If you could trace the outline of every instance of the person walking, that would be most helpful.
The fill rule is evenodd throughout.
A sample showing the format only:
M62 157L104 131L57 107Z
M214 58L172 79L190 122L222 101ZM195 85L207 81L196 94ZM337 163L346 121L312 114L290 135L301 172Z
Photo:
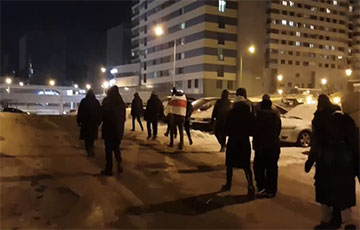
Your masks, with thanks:
M311 147L308 159L305 164L305 171L307 174L316 163L315 180L315 200L322 205L322 222L314 229L338 229L342 224L342 210L348 209L356 205L355 182L355 177L359 169L359 163L358 158L359 154L356 125L350 116L343 114L338 106L332 104L326 95L320 95L318 99L318 105L312 122L313 130L313 135ZM345 225L345 229L354 229L357 227L352 223Z
M113 164L112 162L114 153L117 164L118 173L121 173L123 170L121 164L122 161L120 149L120 144L124 134L124 125L126 118L126 106L122 99L121 95L119 93L119 88L115 85L108 90L107 95L103 100L102 107L102 137L104 140L105 146L105 150L106 164L105 169L101 171L101 174L109 176L113 175L112 168Z
M134 94L134 98L132 101L131 106L132 124L132 131L135 131L135 120L137 120L139 124L142 131L144 130L141 120L141 116L143 115L143 102L138 93L136 93Z
M250 162L251 150L249 138L252 132L253 125L254 119L252 102L247 99L246 91L245 88L239 88L236 92L236 96L234 104L227 117L226 124L226 135L229 137L226 149L226 164L227 170L226 184L222 186L222 191L227 191L231 189L232 184L233 168L240 168L244 170L248 184L248 195L254 195L254 190L251 167L250 166Z
M158 126L158 122L161 117L163 113L163 106L155 91L154 93L153 91L147 103L146 109L144 114L144 118L147 122L147 128L148 134L147 139L150 139L152 135L154 141L156 139L157 135ZM152 130L151 128L152 125Z
M193 107L190 101L188 100L187 99L186 112L185 121L184 125L185 131L187 135L189 142L190 145L194 144L193 143L191 136L191 132L190 131L191 127L190 123L191 117L191 115L193 111Z
M170 119L170 142L169 147L173 147L174 137L176 131L179 130L179 135L180 139L178 148L181 150L183 147L184 142L183 139L184 134L183 134L186 111L187 102L186 97L184 93L180 91L177 91L174 87L174 90L173 88L174 94L171 99L167 105L165 109L165 115L167 115Z
M212 114L211 119L211 124L214 124L215 128L215 135L220 145L221 145L220 152L225 152L226 138L225 127L227 116L229 112L231 107L231 103L229 99L229 93L227 90L223 90L220 99L216 101Z
M281 130L281 120L276 110L272 109L272 102L268 96L263 97L257 112L254 124L253 147L255 151L254 168L255 179L259 194L269 198L275 197L277 191L278 169L278 163L280 152L280 141L279 137Z
M77 117L77 122L80 128L81 126L80 133L80 140L84 140L86 152L88 157L94 157L94 142L98 137L98 128L101 122L101 107L99 102L96 98L94 93L91 88L87 93L85 98L81 100L78 110Z

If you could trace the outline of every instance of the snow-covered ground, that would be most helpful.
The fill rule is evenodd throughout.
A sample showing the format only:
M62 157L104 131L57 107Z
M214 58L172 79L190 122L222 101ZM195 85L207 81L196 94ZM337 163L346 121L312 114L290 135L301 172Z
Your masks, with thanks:
M10 229L34 229L38 228L49 229L59 228L72 229L136 228L219 229L310 229L320 221L320 206L314 202L313 170L308 174L304 173L304 163L308 149L293 147L283 147L279 163L279 190L276 198L249 200L246 194L246 180L241 170L235 170L233 188L231 192L218 192L225 179L224 154L218 152L219 147L213 135L192 130L194 145L189 146L185 135L185 147L183 151L167 147L169 139L162 135L167 127L160 124L158 140L146 140L146 131L130 132L130 118L126 124L125 137L121 145L123 159L124 173L111 177L103 177L98 174L104 165L104 146L101 140L96 141L95 159L86 158L82 142L78 139L79 131L74 116L30 116L0 113L0 227ZM358 206L352 209L355 221L359 223L359 200Z

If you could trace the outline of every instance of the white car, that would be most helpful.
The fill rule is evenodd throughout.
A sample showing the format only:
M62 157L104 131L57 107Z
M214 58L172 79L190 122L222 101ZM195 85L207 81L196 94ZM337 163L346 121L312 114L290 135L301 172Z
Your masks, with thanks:
M316 109L316 104L302 104L297 106L291 110L286 114L281 116L282 124L282 128L281 132L280 137L281 142L292 143L296 144L302 147L309 147L311 143L311 139L312 127L311 123Z
M280 137L281 142L288 143L296 144L303 147L307 147L310 146L311 140L311 122L313 118L313 115L316 110L316 105L312 104L302 104L297 106L288 112L282 107L276 104L273 105L280 111L282 123L282 128L281 132ZM212 128L210 124L212 112L215 105L214 98L204 98L206 99L204 104L195 110L191 117L191 121L193 129L199 129L205 131L212 131ZM196 104L194 101L192 105Z

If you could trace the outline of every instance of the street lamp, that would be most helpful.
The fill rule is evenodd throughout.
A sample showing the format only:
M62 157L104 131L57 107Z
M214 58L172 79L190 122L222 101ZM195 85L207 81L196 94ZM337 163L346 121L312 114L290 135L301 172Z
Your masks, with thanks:
M243 56L244 55L240 54L240 86L242 86L243 78ZM248 46L248 50L250 54L254 54L255 52L255 46L253 45L252 44L249 48Z
M350 69L346 69L345 72L348 77L350 77L352 73L352 70Z
M106 89L109 87L109 82L108 81L104 81L102 85L103 88Z
M176 39L174 39L173 56L173 87L175 87L175 83L176 67L176 48L177 50L176 43ZM154 32L157 37L159 37L163 35L164 35L164 30L162 26L159 25L154 27Z
M91 89L91 85L90 84L86 84L86 88L87 90Z
M24 83L23 82L19 82L20 87L21 86L24 86Z
M106 72L106 68L105 67L101 67L101 72L104 73Z
M282 89L278 89L279 96L280 95L284 94L283 93L283 90Z
M78 88L78 84L74 84L74 88L78 89L76 88Z
M283 75L278 75L277 78L279 82L283 80Z
M327 79L326 78L322 78L321 80L321 84L324 85L328 84L327 83Z
M53 79L49 80L49 84L50 86L54 86L55 84L55 80L51 80Z
M6 78L5 83L6 81L6 84L10 85L12 83L12 79L10 78Z

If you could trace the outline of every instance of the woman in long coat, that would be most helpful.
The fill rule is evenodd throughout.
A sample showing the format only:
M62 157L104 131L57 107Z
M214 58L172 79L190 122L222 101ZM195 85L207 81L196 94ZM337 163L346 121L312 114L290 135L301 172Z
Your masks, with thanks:
M80 134L80 139L85 141L85 148L87 152L87 157L94 157L94 142L98 137L98 127L101 122L101 107L99 102L96 98L94 93L91 88L87 93L86 97L81 100L78 110L77 117L77 124L81 127Z
M234 103L233 107L230 111L227 118L226 125L226 133L229 138L226 149L227 182L222 188L222 190L230 190L232 183L233 168L240 168L244 170L248 184L248 190L249 194L254 194L254 189L252 177L252 173L250 165L251 147L249 137L251 135L253 123L254 120L252 103L246 97L246 90L243 88L241 88L236 91L237 96Z
M305 165L305 171L309 172L314 163L316 164L315 181L315 190L316 202L323 204L323 219L318 228L335 229L339 228L342 223L341 211L350 208L356 204L355 193L355 176L358 169L358 152L355 122L347 115L345 115L339 111L339 107L332 105L329 99L326 95L320 95L318 101L318 108L314 115L312 123L313 127L313 138L310 153ZM331 219L325 214L331 212Z
M102 105L102 123L103 121L102 130L102 137L104 140L105 146L106 164L105 168L101 173L105 175L112 175L112 153L114 153L117 163L118 172L121 173L122 172L121 161L120 144L124 134L124 125L126 117L126 106L122 99L117 86L112 86L108 91L108 95L104 99Z

